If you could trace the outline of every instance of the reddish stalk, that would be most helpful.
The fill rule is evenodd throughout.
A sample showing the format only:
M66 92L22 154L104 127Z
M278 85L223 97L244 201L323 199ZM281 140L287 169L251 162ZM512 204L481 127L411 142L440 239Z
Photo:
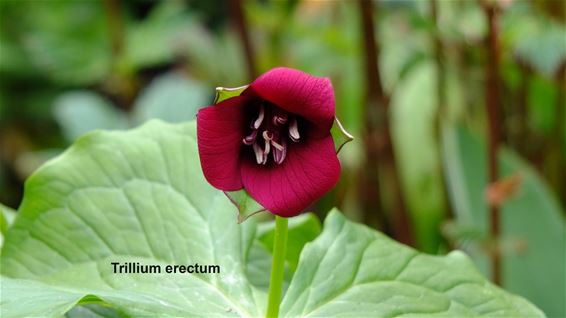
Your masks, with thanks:
M108 34L110 38L112 54L113 72L102 84L103 90L110 94L121 109L127 112L132 111L133 101L139 88L138 82L135 74L131 71L126 71L120 70L119 64L123 54L124 49L125 37L123 17L122 4L120 0L104 0L103 4L108 25Z
M122 16L121 4L119 0L104 0L103 2L106 15L107 16L109 33L111 41L112 52L115 59L117 59L121 53L124 45L124 29L123 25Z
M256 78L258 74L257 69L255 62L255 54L251 42L249 34L247 22L244 15L242 8L242 0L229 0L229 5L232 22L236 24L235 25L242 44L245 58L246 62L247 71L249 79L252 80Z
M365 222L370 225L376 226L380 224L398 240L407 244L413 244L406 207L402 195L402 189L392 144L388 118L389 98L384 91L380 77L379 60L379 45L374 30L375 24L373 16L375 11L371 0L358 0L359 8L361 17L362 37L364 48L364 57L366 73L366 85L365 130L364 134L365 150L365 162L360 177L360 192L364 213ZM384 219L384 198L380 180L388 180L392 194L391 205L393 225L390 229ZM387 175L381 175L384 171Z
M487 76L485 92L486 104L486 110L488 121L488 134L489 138L488 155L488 164L489 184L495 183L498 179L499 174L497 158L499 146L500 134L499 127L500 123L498 110L500 101L499 92L500 74L499 76L500 57L498 37L498 13L495 5L484 4L484 10L488 20L488 40L486 44L487 56ZM490 231L491 237L496 244L491 257L492 279L495 284L501 285L501 255L499 245L499 239L501 234L500 223L500 212L499 207L495 204L490 204Z

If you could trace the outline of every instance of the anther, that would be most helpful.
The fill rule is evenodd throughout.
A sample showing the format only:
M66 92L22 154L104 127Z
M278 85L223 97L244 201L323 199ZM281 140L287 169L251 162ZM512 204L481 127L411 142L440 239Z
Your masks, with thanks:
M258 144L257 142L253 144L253 148L255 155L257 164L262 164L263 160L264 153L263 152L261 148Z
M258 117L253 123L252 128L254 129L258 129L262 123L264 118L265 113L264 106L265 105L261 105L260 107L260 111Z
M272 121L275 126L284 125L287 121L287 116L285 115L281 116L274 116L272 120Z
M299 130L298 132L298 126L297 119L295 118L293 118L289 126L289 136L293 142L298 142L300 138Z

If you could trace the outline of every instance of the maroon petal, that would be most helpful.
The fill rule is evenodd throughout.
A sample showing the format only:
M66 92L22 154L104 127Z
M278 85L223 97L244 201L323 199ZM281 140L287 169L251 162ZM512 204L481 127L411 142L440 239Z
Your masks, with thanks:
M331 128L335 114L335 101L333 88L329 78L316 77L295 69L280 67L271 70L265 73L255 80L243 94L249 94L256 95L284 109L289 112L297 114L313 123L317 126L327 131Z
M286 157L282 164L278 165L273 163L269 166L259 165L251 160L242 160L242 181L248 193L265 208L275 214L285 217L291 217L299 214L310 205L319 199L326 193L335 186L339 178L340 172L340 164L336 155L332 138L328 136L320 139L311 139L307 142L294 144L289 149Z
M240 152L242 145L242 141L245 136L245 119L244 108L248 98L239 96L225 100L216 105L207 107L199 110L197 117L197 131L198 147L201 164L204 175L208 182L218 189L226 191L231 191L238 190L242 188L240 169Z

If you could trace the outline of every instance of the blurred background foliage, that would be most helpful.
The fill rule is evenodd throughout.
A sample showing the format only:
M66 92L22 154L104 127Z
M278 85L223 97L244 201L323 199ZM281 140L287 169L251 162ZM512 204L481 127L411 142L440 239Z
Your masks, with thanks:
M490 272L487 259L496 252L503 256L502 286L531 300L551 316L565 316L564 205L566 201L566 166L565 91L566 37L564 0L498 0L374 1L364 21L362 1L262 1L258 0L176 1L4 1L0 2L0 203L16 210L21 200L24 180L42 163L62 152L77 137L93 129L128 129L155 117L172 122L193 120L199 107L212 104L215 86L234 87L246 84L258 74L280 64L332 79L337 99L337 113L343 124L357 139L340 152L343 169L342 178L337 188L312 208L321 218L334 205L352 217L433 255L458 247L470 253L487 276ZM499 179L490 185L488 174L488 115L486 111L486 78L490 65L487 6L496 8L497 37L499 53L497 87L500 137ZM497 240L489 234L488 200L496 200L501 209L502 235ZM371 55L364 23L369 17L377 50ZM1 218L3 229L14 214L7 211ZM377 60L377 78L372 78L371 58ZM377 179L364 182L374 171Z

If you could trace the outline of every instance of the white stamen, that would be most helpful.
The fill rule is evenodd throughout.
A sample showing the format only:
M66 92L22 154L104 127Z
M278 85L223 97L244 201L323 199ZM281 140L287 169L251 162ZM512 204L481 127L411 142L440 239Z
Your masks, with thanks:
M257 129L259 128L263 121L265 113L264 106L262 105L261 104L260 109L259 115L258 117L254 122L252 128Z
M256 158L257 165L258 164L262 164L263 160L264 154L261 148L258 144L257 142L253 144L253 148Z
M286 151L287 149L285 140L283 140L281 147L281 149L274 149L273 154L273 158L276 164L280 164L285 160L286 156Z
M297 119L295 118L293 118L289 126L289 137L290 137L292 141L296 142L300 139L300 135L298 130L298 126Z

